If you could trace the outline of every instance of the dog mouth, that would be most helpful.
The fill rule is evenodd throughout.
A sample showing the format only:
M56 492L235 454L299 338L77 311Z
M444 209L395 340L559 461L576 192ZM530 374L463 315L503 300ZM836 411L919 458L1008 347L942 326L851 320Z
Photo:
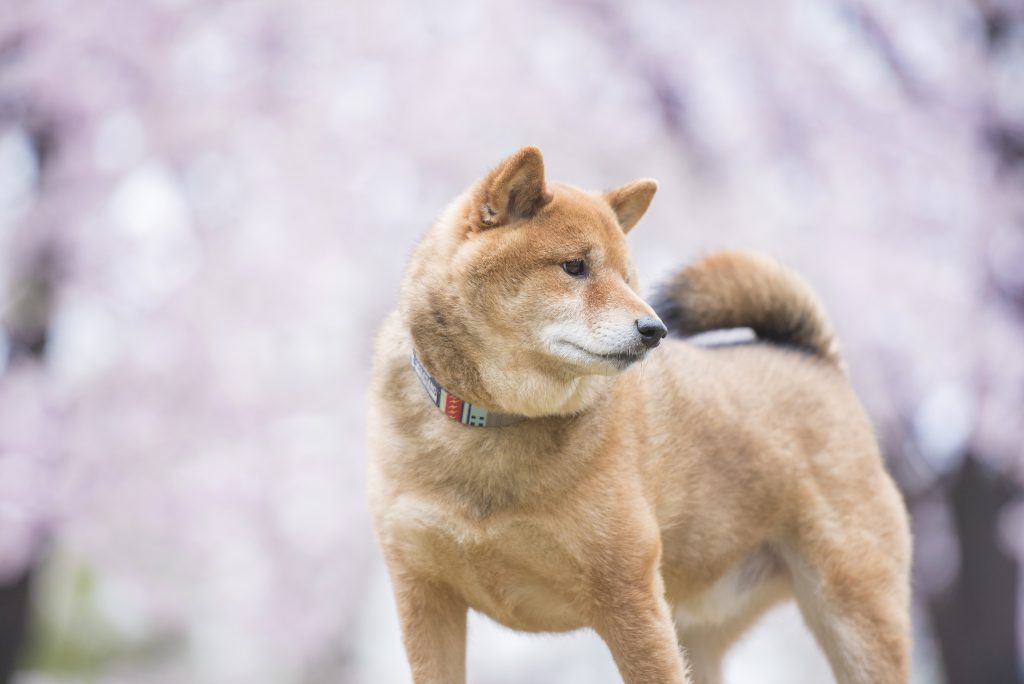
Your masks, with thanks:
M574 351L578 355L582 355L591 359L599 360L619 368L624 368L644 358L648 350L645 348L613 352L599 352L591 350L568 340L563 340L563 343Z

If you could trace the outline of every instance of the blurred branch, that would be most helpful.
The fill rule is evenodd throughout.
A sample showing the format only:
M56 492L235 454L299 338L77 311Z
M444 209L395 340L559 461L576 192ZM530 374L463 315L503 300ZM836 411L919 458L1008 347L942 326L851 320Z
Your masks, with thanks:
M1024 22L1024 6L1013 0L973 0L983 20L986 42L990 53L997 53L1003 48L1018 22Z
M682 149L684 159L704 165L709 161L690 125L687 112L687 97L681 85L673 78L667 66L631 29L620 5L606 0L567 0L569 6L580 10L593 21L604 36L612 52L625 61L647 88L660 117L664 130L675 144Z
M23 273L13 286L11 300L4 308L3 325L10 344L10 359L12 363L21 360L41 361L45 354L48 338L48 332L53 304L55 272L53 252L46 251L37 257L34 264Z
M1018 127L1003 122L991 122L984 131L985 138L1003 168L1015 167L1024 164L1024 126Z
M0 325L10 347L8 364L27 363L42 364L46 353L53 310L57 273L56 249L49 238L26 232L30 219L16 226L23 230L23 248L8 250L4 257L10 261L11 282L7 284L8 301L0 301ZM0 684L10 682L22 656L29 632L31 583L38 566L33 560L22 571L6 579L0 579ZM27 131L38 172L35 177L36 187L32 190L37 193L56 152L57 126L15 94L0 92L0 123L12 123ZM0 69L19 57L26 45L26 34L20 33L0 39ZM0 359L0 381L6 371L4 362Z
M847 2L840 6L843 13L859 30L866 42L888 67L906 97L913 102L922 103L927 99L918 79L913 73L891 35L884 25L870 9L860 2Z

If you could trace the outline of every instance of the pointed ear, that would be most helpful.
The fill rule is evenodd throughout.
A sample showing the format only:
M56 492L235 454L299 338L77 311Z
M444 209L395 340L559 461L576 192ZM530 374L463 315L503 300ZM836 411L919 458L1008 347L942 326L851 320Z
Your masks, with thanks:
M474 192L474 205L471 210L470 223L474 230L482 230L495 227L533 216L553 198L545 185L543 157L536 146L526 146L501 163L482 180Z
M624 233L628 233L636 224L645 213L658 187L657 182L651 179L641 179L629 183L616 189L605 192L603 196L615 213Z

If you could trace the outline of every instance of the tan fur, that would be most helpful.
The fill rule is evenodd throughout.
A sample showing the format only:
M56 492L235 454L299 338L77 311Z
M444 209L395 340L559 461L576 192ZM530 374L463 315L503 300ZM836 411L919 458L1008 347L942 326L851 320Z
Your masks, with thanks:
M769 606L793 595L841 683L906 683L909 657L908 532L904 504L883 467L870 426L843 375L831 333L815 297L795 276L772 262L740 253L708 258L671 285L668 293L687 330L749 325L792 347L762 343L707 349L668 339L633 364L615 354L636 352L636 320L654 313L641 297L623 234L639 220L657 186L644 180L607 193L590 193L545 180L539 149L525 147L451 204L416 249L403 283L399 310L389 316L377 340L369 426L371 453L369 488L375 527L392 578L408 657L416 684L464 682L466 611L471 607L514 629L545 632L591 627L607 642L625 682L717 682L725 649ZM449 392L489 409L530 417L511 427L471 428L447 419L427 398L408 362L411 350ZM587 277L568 276L561 263L585 258ZM800 320L786 340L784 321Z

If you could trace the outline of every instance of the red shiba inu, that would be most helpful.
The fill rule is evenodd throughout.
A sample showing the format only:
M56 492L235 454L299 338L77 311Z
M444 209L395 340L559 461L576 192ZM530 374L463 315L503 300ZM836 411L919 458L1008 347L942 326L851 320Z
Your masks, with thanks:
M906 683L909 665L909 535L905 507L881 460L871 427L845 376L836 342L816 297L796 275L765 257L735 252L714 254L683 270L664 290L663 302L653 307L641 299L625 238L645 212L658 186L646 179L600 194L546 181L540 150L527 146L498 166L450 205L416 249L403 282L399 309L389 316L377 340L369 429L371 452L369 488L375 527L393 582L409 661L416 684L465 682L466 610L473 608L514 629L546 632L591 627L605 640L626 683L719 682L722 654L769 606L794 596L840 683ZM749 327L757 342L708 349L665 337L669 328L684 335L720 328Z

